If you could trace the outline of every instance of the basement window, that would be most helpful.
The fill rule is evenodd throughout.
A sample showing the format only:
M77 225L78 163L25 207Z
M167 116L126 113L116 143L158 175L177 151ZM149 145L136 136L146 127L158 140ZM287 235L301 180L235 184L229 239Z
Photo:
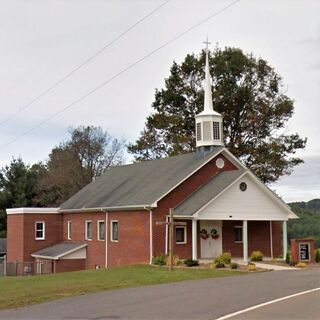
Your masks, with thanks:
M118 230L119 232L118 225L118 221L113 220L112 222L111 220L111 227L110 225L111 229L111 241L114 242L118 242Z
M36 221L35 224L35 239L38 240L45 240L45 222L43 221Z
M235 237L235 242L238 243L242 243L243 241L243 227L241 226L236 226L234 227Z
M176 226L175 230L176 232L176 244L186 244L187 242L187 227L185 226Z
M92 240L92 221L87 221L89 220L85 221L85 240Z
M99 220L97 223L97 232L98 240L103 241L105 240L105 221L103 220Z

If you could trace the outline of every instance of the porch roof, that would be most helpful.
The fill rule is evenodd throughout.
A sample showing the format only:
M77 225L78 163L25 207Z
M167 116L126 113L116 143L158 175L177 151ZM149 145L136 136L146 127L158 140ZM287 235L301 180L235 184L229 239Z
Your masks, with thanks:
M81 249L87 246L87 242L61 242L59 243L40 250L30 255L33 256L31 257L38 258L51 259L56 260L71 253Z
M227 187L234 181L240 177L246 170L240 169L239 170L225 171L220 172L215 176L206 184L202 186L193 193L185 200L176 207L174 209L174 215L191 216L207 203L221 192Z

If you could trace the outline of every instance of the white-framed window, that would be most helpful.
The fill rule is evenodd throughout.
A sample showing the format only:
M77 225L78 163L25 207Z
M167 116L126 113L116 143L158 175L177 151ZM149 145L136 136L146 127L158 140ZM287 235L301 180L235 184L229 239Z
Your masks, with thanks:
M176 240L176 244L186 244L187 242L187 226L176 226L175 229Z
M100 241L104 241L105 239L105 221L103 220L98 220L97 223L97 239Z
M243 241L243 227L241 226L236 226L234 227L235 237L235 242L238 243L242 243Z
M72 225L71 221L68 221L67 224L67 239L70 240L72 239Z
M43 221L36 221L35 224L35 239L38 240L45 240L45 222Z
M110 235L112 243L113 242L118 242L119 237L118 236L119 232L118 221L114 220L111 220L111 222L110 226L111 230Z
M220 123L218 122L213 122L213 139L218 140L220 139Z
M201 140L201 134L202 136L201 127L201 123L197 123L196 126L196 135L197 141Z
M92 226L92 221L90 220L86 220L85 223L85 240L92 240L92 235L93 231Z

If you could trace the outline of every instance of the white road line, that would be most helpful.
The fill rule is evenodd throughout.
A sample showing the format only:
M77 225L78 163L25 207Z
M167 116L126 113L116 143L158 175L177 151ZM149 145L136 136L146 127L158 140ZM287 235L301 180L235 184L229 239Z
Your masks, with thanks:
M244 309L230 314L228 314L219 318L216 318L216 320L223 320L228 319L241 314L269 305L275 303L285 300L295 297L313 292L318 291L320 290L320 287L317 288L305 291L287 296L273 300L263 303Z

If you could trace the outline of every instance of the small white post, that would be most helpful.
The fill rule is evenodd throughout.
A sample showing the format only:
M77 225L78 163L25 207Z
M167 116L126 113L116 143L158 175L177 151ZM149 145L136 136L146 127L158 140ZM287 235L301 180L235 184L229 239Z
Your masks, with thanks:
M195 220L192 220L192 258L193 260L197 260L197 220L193 219Z
M150 248L150 259L149 263L152 264L153 254L153 232L152 227L153 229L152 220L152 210L149 210L149 228L150 226L149 234L150 240L149 238L150 242L149 244Z
M246 220L244 220L243 223L243 258L244 262L248 262L248 225Z
M283 221L283 259L286 259L287 251L287 221Z

